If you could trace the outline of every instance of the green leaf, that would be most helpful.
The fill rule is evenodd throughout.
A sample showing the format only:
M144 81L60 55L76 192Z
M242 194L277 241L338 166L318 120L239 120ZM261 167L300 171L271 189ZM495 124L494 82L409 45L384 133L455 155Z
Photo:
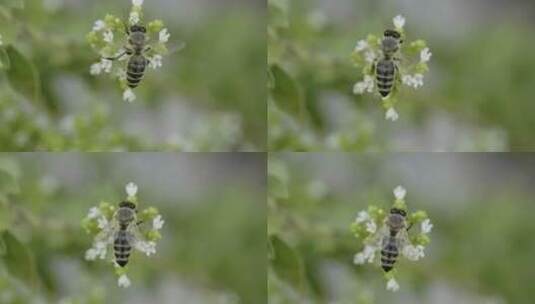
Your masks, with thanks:
M275 64L270 67L270 68L274 83L272 84L273 88L270 90L271 96L279 108L293 115L302 116L304 108L300 89L296 81L284 70L279 65Z
M18 278L22 281L28 283L29 286L36 287L37 283L37 275L34 258L28 248L23 244L17 240L15 236L8 231L4 231L2 234L2 239L5 245L5 253L2 258L5 262L8 272L13 276Z
M4 240L3 242L3 238L0 238L0 256L4 256L6 252L6 246Z
M6 50L10 60L10 67L7 71L7 78L12 88L19 93L32 101L36 102L39 98L40 84L38 72L32 62L28 60L25 56L12 46L8 46Z
M304 274L303 264L296 251L276 235L271 235L269 238L270 246L272 251L270 263L274 271L279 278L293 285L297 290L303 290Z
M4 49L0 47L0 70L7 69L9 69L10 65L9 57L8 57L7 53Z

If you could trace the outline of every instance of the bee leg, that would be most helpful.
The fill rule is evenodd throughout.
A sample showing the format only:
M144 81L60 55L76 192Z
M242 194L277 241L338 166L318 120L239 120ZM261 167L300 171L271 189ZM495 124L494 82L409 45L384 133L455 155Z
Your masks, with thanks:
M142 220L138 220L140 221L136 222L137 227L138 226L142 224L144 222Z
M412 228L413 224L412 221L407 228L406 231L408 231Z
M101 57L108 60L116 60L122 57L126 54L127 54L127 51L125 51L120 54L114 57Z
M129 35L130 35L129 27L128 27L127 23L123 21L124 29L126 34Z

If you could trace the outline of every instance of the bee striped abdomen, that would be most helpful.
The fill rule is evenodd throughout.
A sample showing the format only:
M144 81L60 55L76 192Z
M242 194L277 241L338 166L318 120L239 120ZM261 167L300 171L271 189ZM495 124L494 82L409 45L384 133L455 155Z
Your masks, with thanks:
M391 91L394 83L395 77L395 63L391 60L383 59L378 61L376 67L376 77L377 87L379 92L381 96L386 97Z
M128 241L128 238L126 234L126 231L120 230L122 231L119 231L117 236L114 242L114 249L115 259L118 265L122 267L124 267L128 262L128 261L131 251L132 248Z
M399 254L395 239L394 237L390 237L385 245L381 251L381 265L382 267L385 272L389 272L393 267L396 261Z
M130 88L134 88L138 86L144 75L145 69L147 64L147 60L141 55L134 55L128 60L127 71L127 84Z

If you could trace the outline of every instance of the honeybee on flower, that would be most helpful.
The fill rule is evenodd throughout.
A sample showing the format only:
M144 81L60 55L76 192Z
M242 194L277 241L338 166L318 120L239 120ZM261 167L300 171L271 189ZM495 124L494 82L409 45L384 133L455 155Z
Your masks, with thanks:
M364 246L363 250L354 256L354 264L359 265L378 262L383 270L387 284L386 286L387 290L396 291L400 288L395 278L395 271L394 267L400 256L412 261L417 261L425 256L425 247L430 241L429 234L432 230L433 226L425 211L417 211L409 214L405 201L406 191L403 187L399 186L394 189L395 202L388 212L376 206L369 206L367 210L360 211L351 226L351 230L358 239L361 240ZM415 234L411 236L409 232L413 227L419 225L419 231Z
M385 119L395 121L400 117L394 107L397 102L396 96L402 84L417 89L424 85L424 75L428 70L428 63L432 55L424 40L416 40L409 43L405 43L405 34L404 30L405 20L404 16L398 15L393 20L394 28L385 30L381 38L371 34L364 40L358 40L352 54L352 58L356 66L361 69L363 80L356 83L353 88L353 93L358 95L366 93L376 93L380 96L385 111Z
M156 253L156 243L161 237L160 231L165 223L162 217L154 207L149 207L138 213L137 204L137 191L138 187L133 183L128 183L125 188L127 195L126 199L119 203L117 207L111 204L103 202L97 207L90 208L86 218L82 221L82 225L85 230L94 237L92 247L85 252L85 259L91 261L98 259L109 259L115 266L116 272L119 277L118 284L121 287L127 287L131 284L127 274L127 268L133 249L137 250L149 256Z

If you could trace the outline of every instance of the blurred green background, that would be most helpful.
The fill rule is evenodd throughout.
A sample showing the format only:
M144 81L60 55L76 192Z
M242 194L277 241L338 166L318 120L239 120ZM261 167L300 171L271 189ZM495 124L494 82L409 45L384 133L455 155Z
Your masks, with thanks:
M179 0L147 0L143 5L145 20L162 19L171 34L169 45L186 42L186 48L180 52L164 57L162 69L148 71L142 85L136 89L137 99L131 104L124 102L118 83L105 75L93 76L88 73L90 65L99 60L86 41L86 35L92 28L95 21L110 14L127 19L132 1L78 0L9 0L0 2L0 33L3 43L0 49L0 146L3 151L68 150L94 151L129 150L226 151L265 150L266 135L265 72L265 0Z
M535 19L535 2L527 0L464 1L459 0L399 1L351 0L268 0L268 61L270 73L269 85L269 146L271 151L286 150L314 151L325 150L370 151L531 151L535 146L535 137L532 133L535 123L533 95L535 79L535 41L530 39ZM385 28L392 27L392 18L399 14L405 15L407 40L425 39L433 54L430 63L430 72L425 76L424 87L416 91L406 86L402 89L397 107L401 119L394 123L386 121L378 97L370 94L358 96L352 94L353 84L362 79L358 68L352 66L350 55L357 41L371 34L380 35Z
M187 154L156 153L116 154L63 154L31 153L27 154L4 154L0 156L0 303L10 304L49 303L264 303L266 298L266 240L265 199L266 195L265 156L245 153ZM91 245L93 239L82 230L81 223L89 209L101 201L118 202L125 197L124 185L131 181L137 183L140 209L150 206L158 208L165 222L155 255L148 257L137 252L130 257L129 274L132 285L126 289L119 288L112 264L103 260L89 262L84 260L84 253Z
M534 211L535 154L455 153L426 153L361 155L317 153L283 153L269 158L268 231L271 248L268 275L268 291L269 303L338 303L342 304L401 303L430 303L439 304L462 303L532 303L535 295L531 282L535 276L535 268L531 267L535 253L533 235L535 231ZM392 191L398 184L407 188L406 200L409 210L425 209L434 225L425 258L415 263L401 258L396 265L400 290L395 293L386 290L382 271L378 264L353 265L353 255L363 249L362 243L352 235L349 228L359 211L371 204L388 209L394 201Z

